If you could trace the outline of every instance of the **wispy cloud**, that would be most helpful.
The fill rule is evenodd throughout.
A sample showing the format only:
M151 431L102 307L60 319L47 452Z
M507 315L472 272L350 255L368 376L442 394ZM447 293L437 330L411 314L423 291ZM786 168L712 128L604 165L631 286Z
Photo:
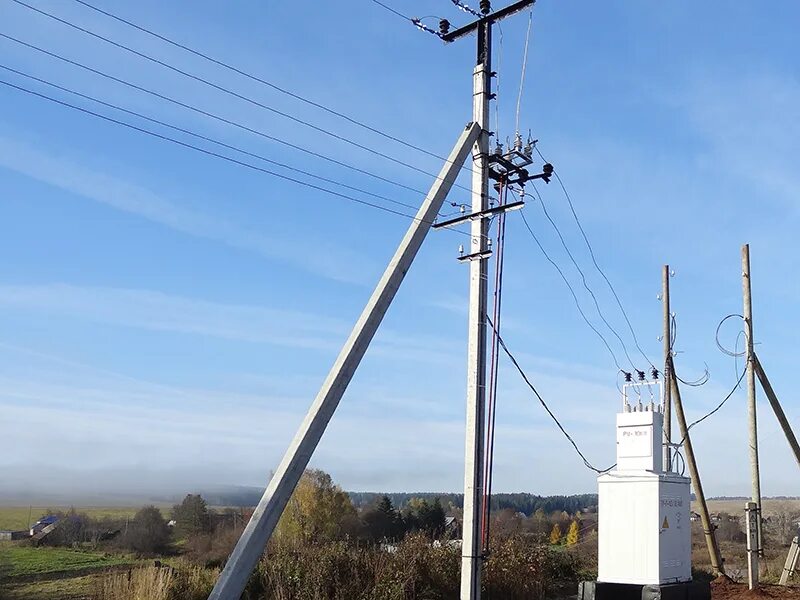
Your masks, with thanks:
M10 285L0 286L0 304L15 308L151 330L203 335L249 342L261 342L293 347L332 349L347 331L346 325L337 320L308 313L255 306L216 303L145 290L95 287L82 287L63 284L16 286Z
M0 136L0 166L74 194L170 228L182 233L218 242L298 267L304 270L330 279L352 283L364 283L363 274L370 271L364 257L323 239L308 240L308 246L314 248L314 252L297 252L297 239L281 239L275 235L265 236L220 217L188 208L146 188L113 175L100 172L65 157L48 154L25 142Z

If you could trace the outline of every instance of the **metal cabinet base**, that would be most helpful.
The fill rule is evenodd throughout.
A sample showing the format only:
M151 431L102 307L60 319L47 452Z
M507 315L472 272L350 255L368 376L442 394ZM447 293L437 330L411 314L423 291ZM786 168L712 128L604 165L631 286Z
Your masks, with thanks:
M579 582L577 600L711 600L710 585L706 582L688 582L672 584L651 585L620 584L590 581L592 582Z

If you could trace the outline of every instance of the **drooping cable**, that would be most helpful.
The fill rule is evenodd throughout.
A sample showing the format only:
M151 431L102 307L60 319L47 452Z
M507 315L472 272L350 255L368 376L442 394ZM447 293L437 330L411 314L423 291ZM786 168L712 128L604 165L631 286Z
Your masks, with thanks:
M84 0L73 0L76 2L94 11L131 27L219 66L264 85L278 92L328 113L373 133L417 151L441 160L448 159L369 125L353 117L291 91L261 77L248 72L232 64L213 57L206 53L174 40L166 36L92 4ZM381 2L376 2L388 10L403 18L413 22L411 18L405 16Z
M77 91L59 85L7 66L0 63L0 68L26 78L101 105L173 130L256 159L311 178L326 182L407 208L417 210L417 206L390 198L340 181L315 174L269 158L263 155L246 150L236 146L163 121Z
M607 340L599 330L593 325L584 312L573 288L563 271L555 261L550 256L544 248L525 217L524 210L519 212L525 226L539 249L545 257L546 260L554 267L569 290L578 311L583 320L601 341L611 356L614 363L618 370L623 371L613 350Z
M487 425L484 476L483 521L483 541L484 553L488 555L490 542L491 499L493 479L493 468L498 380L498 366L499 360L498 337L501 326L501 314L506 216L505 212L501 212L498 216L497 242L495 250L495 276L493 297L491 346L489 366L489 379L487 403ZM502 206L507 203L508 187L501 180L498 196L499 205Z
M189 104L99 70L4 33L0 32L0 37L8 40L60 61L128 87L225 124L258 136L342 167L409 191L424 195L425 191L382 176L348 163L293 143L233 120Z
M516 133L519 134L519 127L521 103L523 94L524 82L526 73L529 42L532 24L533 7L529 13L529 19L527 27L523 57L520 81L519 89L516 108L515 129Z
M737 313L733 313L726 316L718 323L715 334L716 345L720 351L727 355L735 358L744 356L746 352L738 352L736 347L733 352L725 348L721 343L719 338L721 329L727 320L736 317L741 318L743 321L745 317Z
M625 309L612 283L598 263L595 253L576 211L571 197L557 171L554 171L554 175L568 203L570 210L583 238L588 250L594 266L606 283L615 299L618 306L631 333L635 346L639 352L653 369L655 366L642 349L638 341L636 334ZM533 147L543 161L548 162L537 145Z
M257 166L217 152L203 148L163 134L87 109L4 80L0 79L0 84L60 105L126 128L190 149L215 158L265 174L332 195L353 202L415 221L423 222L416 217L387 207L342 193ZM470 237L469 233L452 229L458 233Z
M581 278L583 287L591 297L597 313L602 321L619 342L628 361L634 371L640 370L634 363L628 351L627 346L622 338L613 326L609 322L601 309L596 295L589 285L587 281L585 273L576 260L567 243L560 229L551 216L541 195L537 187L532 184L533 188L543 212L545 216L555 231L562 245L574 267L578 272Z
M692 423L688 426L686 434L677 445L678 447L682 446L686 439L690 430L694 427L712 416L719 411L734 394L739 387L747 372L746 367L742 372L732 389L718 405L712 410Z
M16 3L46 17L104 42L139 57L221 92L304 126L337 140L355 147L419 173L438 179L437 175L397 158L324 128L316 125L254 99L215 83L201 76L194 74L107 37L29 4L23 0L10 0ZM458 184L453 185L469 191L468 187Z
M613 469L617 465L613 465L605 469L598 469L591 464L580 449L572 437L565 429L532 383L530 379L522 368L517 360L508 348L500 334L495 332L500 347L511 361L514 366L526 384L531 390L547 413L570 443L587 468L599 474L605 473ZM490 326L494 329L493 323L489 320Z

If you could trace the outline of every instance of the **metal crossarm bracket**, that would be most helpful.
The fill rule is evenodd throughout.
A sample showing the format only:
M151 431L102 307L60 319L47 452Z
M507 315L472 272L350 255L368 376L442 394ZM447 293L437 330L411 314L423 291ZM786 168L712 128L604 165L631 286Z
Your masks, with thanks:
M534 4L536 0L521 0L504 8L483 17L470 24L464 26L446 34L441 35L441 39L447 43L449 43L477 31L481 26L488 25L512 15Z
M465 222L487 217L497 214L523 208L525 204L524 200L497 206L481 211L458 217L439 223L434 224L432 227L436 229L451 227Z

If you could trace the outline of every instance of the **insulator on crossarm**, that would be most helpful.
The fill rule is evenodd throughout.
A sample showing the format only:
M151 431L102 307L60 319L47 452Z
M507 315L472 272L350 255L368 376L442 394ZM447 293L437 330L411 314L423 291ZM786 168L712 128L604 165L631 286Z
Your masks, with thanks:
M640 381L645 381L646 377L646 375L644 371L637 370L637 374Z
M482 14L486 15L490 13L491 11L491 4L490 0L480 0L480 10Z
M651 375L653 380L656 381L658 380L659 372L654 366L651 371Z
M542 169L544 174L548 177L549 177L553 174L554 170L554 169L553 165L549 163L545 163Z
M520 135L519 131L517 131L515 135L514 148L514 150L519 151L517 152L521 151L523 146L521 133Z
M494 155L502 156L503 152L503 146L499 141L496 145L494 153L496 154Z
M441 19L439 22L439 29L440 35L446 35L449 33L450 27L450 22L446 19Z
M632 382L632 375L630 372L622 371L625 377L625 382L628 383Z

